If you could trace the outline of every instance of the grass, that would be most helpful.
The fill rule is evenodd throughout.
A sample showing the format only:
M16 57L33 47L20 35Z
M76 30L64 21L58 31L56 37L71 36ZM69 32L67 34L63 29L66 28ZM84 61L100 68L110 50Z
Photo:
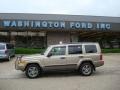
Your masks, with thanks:
M44 51L46 49L42 49L28 48L15 48L15 53L18 54L31 54L40 53ZM120 48L118 49L102 49L102 53L120 53Z
M18 54L31 54L40 53L44 51L46 49L40 49L28 48L15 48L15 53Z
M120 53L120 48L116 48L118 49L102 49L102 53Z

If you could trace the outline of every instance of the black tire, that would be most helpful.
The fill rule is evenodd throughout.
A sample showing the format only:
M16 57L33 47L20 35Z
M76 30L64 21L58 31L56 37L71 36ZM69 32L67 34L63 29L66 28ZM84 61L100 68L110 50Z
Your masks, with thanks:
M10 55L7 59L7 61L10 61L11 59Z
M15 55L11 56L14 57L15 57Z
M79 70L80 74L84 76L90 76L93 72L94 69L92 64L88 62L84 62L86 63L81 64Z
M35 78L39 77L41 72L41 71L40 67L36 64L31 64L27 66L25 72L27 77L32 79Z

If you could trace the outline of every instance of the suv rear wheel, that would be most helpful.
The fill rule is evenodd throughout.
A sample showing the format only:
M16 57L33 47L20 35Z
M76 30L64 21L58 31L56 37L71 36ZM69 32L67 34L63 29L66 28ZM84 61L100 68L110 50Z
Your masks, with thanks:
M34 64L29 64L31 65L28 65L25 72L27 77L30 78L35 78L39 77L39 76L41 72L40 67L38 65Z
M9 55L7 59L9 62L11 59L11 57Z
M79 72L84 76L90 76L93 72L94 69L92 64L88 62L83 63L80 67Z

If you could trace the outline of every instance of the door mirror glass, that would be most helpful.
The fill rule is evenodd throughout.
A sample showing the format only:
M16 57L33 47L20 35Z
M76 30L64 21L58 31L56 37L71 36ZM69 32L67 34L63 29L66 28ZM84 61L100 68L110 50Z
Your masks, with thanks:
M46 56L49 57L53 56L52 55L52 53L50 53Z

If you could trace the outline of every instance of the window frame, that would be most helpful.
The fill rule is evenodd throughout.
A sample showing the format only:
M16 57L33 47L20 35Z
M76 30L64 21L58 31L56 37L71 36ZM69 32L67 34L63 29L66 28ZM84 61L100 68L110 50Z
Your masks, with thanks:
M79 45L68 45L67 49L68 53L67 51L68 55L80 55L84 53L83 49L83 45L81 44L77 44ZM69 47L72 46L80 46L81 48L82 53L73 54L69 54Z
M86 54L91 54L98 53L97 45L93 44L85 44L84 46L84 50ZM89 52L86 52L86 46L95 46L96 48L96 52L91 52L93 53Z
M65 47L65 54L63 55L66 55L67 51L66 52L67 47L65 46L54 46L56 47L52 47L49 52L48 54L51 53L52 49L54 48ZM52 56L64 56L62 55L53 55L52 53Z
M0 50L2 50L6 49L6 45L4 44L0 44ZM2 45L2 49L1 47ZM3 47L4 47L4 48L3 49Z
M9 49L14 49L14 45L12 44L6 44L6 48Z

